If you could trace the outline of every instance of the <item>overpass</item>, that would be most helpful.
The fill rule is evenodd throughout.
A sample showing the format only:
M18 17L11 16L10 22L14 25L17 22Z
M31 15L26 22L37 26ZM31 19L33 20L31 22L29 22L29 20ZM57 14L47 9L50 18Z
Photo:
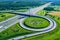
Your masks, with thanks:
M26 16L32 16L32 17L36 15L32 15L30 13L32 13L35 14L37 11L44 9L46 7L49 6L52 2L50 2L36 8L29 9L31 10L29 14L29 11L26 12L16 12L16 11L12 11L10 10L10 11L1 11L1 12L8 12L13 14L17 14L18 16L13 17L2 22L0 22L0 32L2 32L2 31L15 24L16 23L18 22L19 18L22 18ZM22 15L22 16L19 16L19 15ZM22 16L24 16L22 17Z

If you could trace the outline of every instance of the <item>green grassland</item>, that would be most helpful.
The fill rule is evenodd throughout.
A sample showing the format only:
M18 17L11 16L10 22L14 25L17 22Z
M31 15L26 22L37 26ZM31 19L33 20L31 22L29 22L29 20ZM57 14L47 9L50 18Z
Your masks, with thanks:
M48 13L50 12L45 10L41 10L39 11L35 14L43 16L47 13Z
M29 17L25 19L24 22L24 23L27 27L40 29L40 28L44 28L48 27L50 23L49 22L49 21L43 18L31 17Z
M0 22L6 20L7 19L15 16L15 14L6 13L0 12Z
M33 33L35 32L31 31L21 28L22 27L18 24L20 23L17 23L13 25L12 26L5 30L0 33L0 40L2 40L12 38L18 36L25 35L26 34Z

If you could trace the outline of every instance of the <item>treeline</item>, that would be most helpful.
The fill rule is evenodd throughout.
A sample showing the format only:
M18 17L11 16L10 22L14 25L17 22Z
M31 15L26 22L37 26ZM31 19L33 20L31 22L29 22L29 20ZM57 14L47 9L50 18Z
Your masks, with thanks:
M27 8L28 9L30 7L34 7L39 6L46 3L47 2L23 2L25 1L21 2L23 1L15 2L11 2L8 1L4 2L0 2L0 10L14 10L23 9Z
M44 8L44 10L51 11L60 11L60 6L51 6Z
M53 2L52 5L55 5L60 6L60 1L56 2Z

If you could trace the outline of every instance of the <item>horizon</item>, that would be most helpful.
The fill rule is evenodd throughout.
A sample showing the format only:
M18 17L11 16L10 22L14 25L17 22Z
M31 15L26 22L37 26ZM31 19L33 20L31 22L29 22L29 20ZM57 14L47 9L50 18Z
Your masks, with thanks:
M53 2L60 1L60 0L26 0L29 1L52 1ZM7 1L27 1L25 0L0 0L0 2Z

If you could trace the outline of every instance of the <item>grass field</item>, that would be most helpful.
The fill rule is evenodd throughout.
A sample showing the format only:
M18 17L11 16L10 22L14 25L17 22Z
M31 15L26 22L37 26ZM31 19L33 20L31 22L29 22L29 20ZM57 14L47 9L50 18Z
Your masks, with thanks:
M50 23L49 22L49 21L43 18L31 17L29 17L25 19L24 22L24 23L27 27L34 28L38 29L48 27Z
M15 14L5 13L1 12L3 13L0 13L0 22L6 20L7 19L15 16Z
M12 38L18 36L25 35L26 34L33 33L35 32L24 29L20 27L19 23L17 23L13 25L12 26L5 30L0 33L0 40L2 40Z
M35 14L43 16L47 13L48 13L50 12L45 10L41 10L39 11Z

